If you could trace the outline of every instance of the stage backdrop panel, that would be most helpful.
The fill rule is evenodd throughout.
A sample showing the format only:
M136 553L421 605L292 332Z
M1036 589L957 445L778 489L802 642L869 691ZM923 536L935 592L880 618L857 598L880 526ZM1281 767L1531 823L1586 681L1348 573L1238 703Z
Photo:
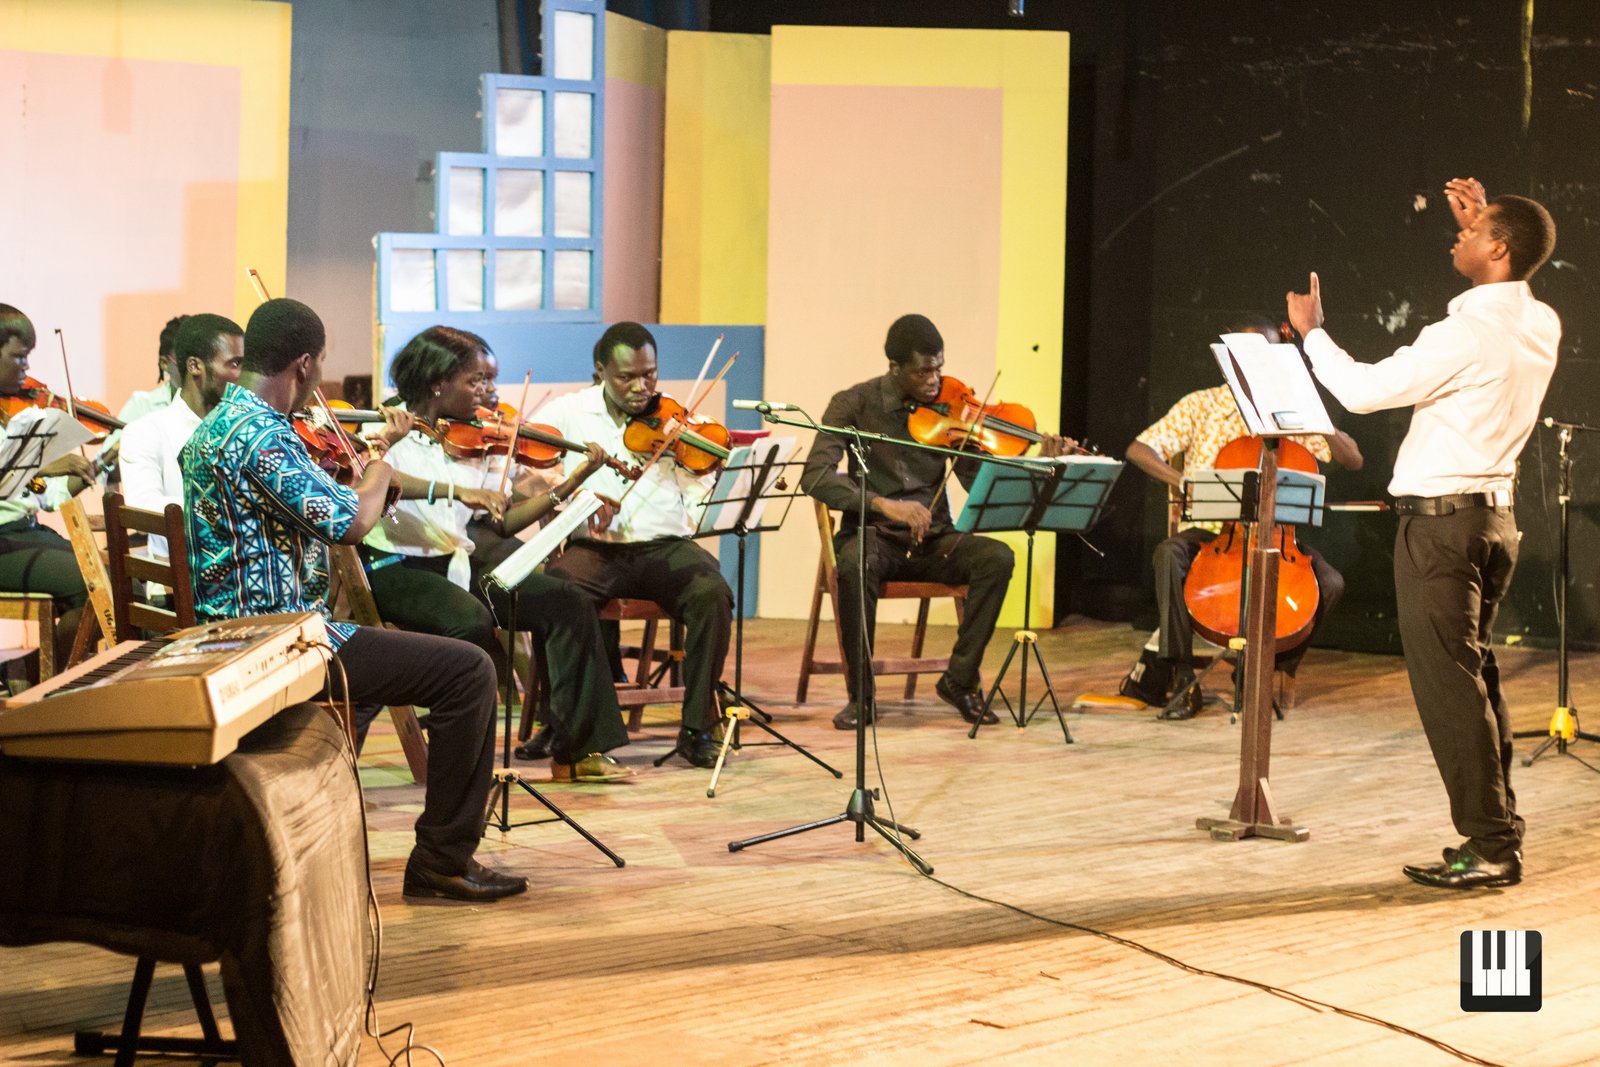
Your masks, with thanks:
M27 311L42 334L31 373L61 391L66 387L52 330L64 330L76 390L118 407L132 390L153 385L158 333L167 319L181 312L216 311L243 321L256 302L245 279L245 266L256 266L268 279L284 277L290 41L290 5L220 0L152 0L132 5L111 0L0 1L0 143L7 145L7 163L0 171L0 246L0 299Z
M768 218L768 172L771 40L765 36L674 31L668 35L666 138L661 245L661 321L668 323L761 323L765 321Z
M606 17L606 112L603 137L605 145L602 317L608 321L657 322L660 303L660 256L662 225L662 180L668 34L662 29L609 12Z
M833 392L885 371L882 343L889 324L902 313L923 312L937 324L946 342L946 370L983 394L998 369L994 398L1028 403L1045 430L1059 426L1066 185L1067 34L1034 32L782 27L773 32L766 397L801 405L819 420ZM814 524L794 521L769 539L761 572L762 615L800 617L808 611L814 572L792 561L817 557ZM1036 543L1034 626L1048 626L1053 618L1054 538L1043 534ZM1023 537L1016 535L1018 565L1002 624L1021 625ZM889 603L881 618L909 620L912 610ZM955 621L947 601L942 619Z

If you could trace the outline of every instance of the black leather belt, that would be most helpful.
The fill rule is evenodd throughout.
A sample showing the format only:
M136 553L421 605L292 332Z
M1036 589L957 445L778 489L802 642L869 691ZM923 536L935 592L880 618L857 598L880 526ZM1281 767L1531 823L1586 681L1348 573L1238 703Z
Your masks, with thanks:
M1412 515L1443 516L1463 509L1483 507L1512 507L1512 493L1507 490L1499 490L1491 492L1447 495L1433 497L1405 496L1396 498L1393 509L1398 515Z

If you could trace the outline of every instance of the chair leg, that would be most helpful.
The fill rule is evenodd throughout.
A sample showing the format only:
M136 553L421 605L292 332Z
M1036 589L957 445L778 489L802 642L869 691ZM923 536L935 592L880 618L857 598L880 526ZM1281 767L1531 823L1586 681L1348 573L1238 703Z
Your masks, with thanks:
M388 706L387 711L393 724L405 758L416 784L427 786L427 741L413 708L406 706Z
M1278 705L1281 711L1291 710L1296 704L1296 677L1281 671L1277 673L1278 691Z
M39 673L41 682L53 677L57 670L56 657L56 620L53 602L47 600L40 604L39 613ZM82 617L86 617L90 614L86 607Z
M930 608L930 599L921 598L911 648L911 658L920 658L923 651ZM914 698L918 675L915 671L907 673L905 688L905 700L910 701Z
M796 703L806 703L810 678L815 665L815 651L820 623L820 608L824 590L820 574L814 589L796 691Z

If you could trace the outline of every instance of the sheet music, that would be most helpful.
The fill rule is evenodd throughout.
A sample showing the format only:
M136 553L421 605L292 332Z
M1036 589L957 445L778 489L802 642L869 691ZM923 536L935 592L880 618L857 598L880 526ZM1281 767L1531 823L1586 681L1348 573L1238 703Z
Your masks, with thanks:
M516 587L601 507L603 502L598 496L586 490L579 490L566 503L563 509L535 535L530 538L491 572L487 577L507 591Z
M768 495L797 450L798 442L795 437L771 437L733 449L720 477L703 505L704 509L696 525L696 536L721 531L732 531L750 496L755 475L765 463L769 454L777 453L764 482L756 491L758 498L753 504L746 522L747 528L758 528L769 500Z
M1332 434L1335 428L1298 350L1291 344L1271 344L1263 335L1255 333L1222 334L1222 345L1211 346L1247 424L1254 434L1272 436L1310 434Z
M26 408L10 418L0 442L0 498L9 499L17 495L35 475L39 469L94 439L94 434L63 410L51 408Z

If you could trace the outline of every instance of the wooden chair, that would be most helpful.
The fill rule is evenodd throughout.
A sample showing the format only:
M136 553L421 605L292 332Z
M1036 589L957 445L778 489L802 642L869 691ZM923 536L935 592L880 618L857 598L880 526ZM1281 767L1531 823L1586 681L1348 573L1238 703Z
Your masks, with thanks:
M639 645L632 649L624 648L624 659L630 651L636 654L636 666L629 681L615 683L618 704L629 712L627 728L631 734L642 730L643 710L651 704L681 704L686 691L681 683L682 627L652 600L614 599L602 604L597 613L600 619L610 621L642 621L644 626ZM549 715L548 678L537 642L530 666L518 739L525 741L531 736L533 721ZM663 621L669 625L668 647L659 648L660 625Z
M829 508L819 501L814 501L821 549L796 692L796 703L806 703L810 677L814 674L844 674L846 670L842 631L839 625L837 562L834 544L835 524ZM909 658L875 658L871 666L874 676L907 674L904 695L906 700L913 700L918 674L942 672L948 667L948 657L926 657L922 655L931 600L937 597L954 598L958 620L963 617L968 586L941 583L887 581L880 585L879 600L918 599L920 603ZM836 645L839 650L839 660L820 660L816 655L822 599L825 594L833 605Z
M360 625L381 628L386 626L379 613L367 577L356 548L348 545L332 545L329 550L332 575L341 590L351 618ZM420 785L427 785L427 743L413 706L389 706L387 710L399 738L404 756L414 779Z
M191 572L188 560L185 524L181 505L169 503L161 513L126 506L120 493L107 493L104 498L105 527L114 633L107 636L114 641L137 640L140 631L163 634L197 625ZM166 537L169 557L165 562L135 550L130 539L134 532ZM345 717L339 704L328 703L323 706L339 721L355 749L355 722ZM163 586L170 595L170 606L153 601L149 590Z

